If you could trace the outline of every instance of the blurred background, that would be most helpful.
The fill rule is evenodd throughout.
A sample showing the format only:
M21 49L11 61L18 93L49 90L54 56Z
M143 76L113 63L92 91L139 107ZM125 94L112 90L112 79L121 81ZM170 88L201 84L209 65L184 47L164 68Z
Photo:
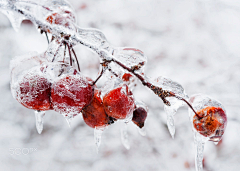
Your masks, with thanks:
M239 113L240 105L240 0L197 0L193 1L187 0L105 0L69 0L76 12L78 25L83 28L96 28L101 30L112 45L120 47L124 46L140 48L148 57L146 75L155 78L159 76L165 76L180 83L185 89L189 96L198 93L206 94L222 102L227 111L228 119L228 125L222 141L216 146L211 142L206 143L204 155L204 171L237 171L240 167L240 117ZM0 13L0 109L0 170L28 170L35 171L62 170L125 171L195 171L194 160L195 153L192 128L188 116L188 110L186 106L181 108L175 116L176 130L175 140L171 138L166 125L166 114L164 113L162 101L140 84L133 93L136 98L145 102L149 108L149 114L145 125L147 134L144 138L139 134L136 126L130 123L128 129L131 149L127 151L121 143L120 130L121 124L117 123L111 126L103 133L101 146L97 155L93 137L93 129L87 126L79 115L74 119L70 129L64 118L59 114L53 111L47 112L44 118L44 129L41 135L37 134L34 112L20 105L12 96L10 90L10 76L9 63L13 57L25 54L30 51L44 52L48 45L45 36L40 34L30 22L24 21L19 32L15 32L6 16ZM99 63L98 56L83 46L75 47L83 73L95 79L99 70Z

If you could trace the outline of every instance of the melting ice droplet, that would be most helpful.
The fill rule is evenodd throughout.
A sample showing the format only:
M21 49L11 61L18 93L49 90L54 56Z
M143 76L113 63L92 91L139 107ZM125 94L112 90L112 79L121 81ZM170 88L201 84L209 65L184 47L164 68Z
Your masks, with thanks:
M43 118L45 115L45 111L35 111L36 125L37 130L40 135L43 129Z

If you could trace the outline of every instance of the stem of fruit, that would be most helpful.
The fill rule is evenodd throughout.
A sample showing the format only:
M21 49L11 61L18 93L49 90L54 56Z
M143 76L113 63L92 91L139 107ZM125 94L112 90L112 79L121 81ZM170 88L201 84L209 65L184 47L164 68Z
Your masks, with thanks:
M64 47L65 45L64 49L64 53L63 64L65 62L66 52L66 43L64 43Z
M81 71L80 68L80 67L77 56L73 48L71 46L71 48L76 60L79 72Z
M72 66L72 57L69 44L67 42L66 44L68 48L70 60L70 66Z
M58 52L61 47L63 43L60 43L59 47L57 48L56 53L55 53L53 58L52 61L53 63L55 59L55 58L58 53Z
M179 96L178 96L175 94L171 92L172 96L175 97L180 100L184 101L192 110L198 118L199 119L203 118L199 116L190 103L185 99Z
M97 78L93 83L92 86L94 86L101 77L103 74L105 70L104 71L104 67L103 66L101 72Z
M46 30L45 33L47 40L47 41L49 45L49 40Z

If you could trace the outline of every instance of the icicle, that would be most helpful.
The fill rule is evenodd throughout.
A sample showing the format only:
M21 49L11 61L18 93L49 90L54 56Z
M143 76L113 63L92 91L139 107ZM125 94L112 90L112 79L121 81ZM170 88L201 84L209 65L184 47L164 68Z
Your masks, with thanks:
M8 11L2 10L1 12L7 16L10 21L12 26L16 32L18 32L20 28L22 22L25 18L25 17L20 15L17 13L16 12L7 10Z
M130 149L130 146L128 138L127 125L127 124L125 121L123 126L122 124L121 133L121 140L124 147L128 150Z
M63 115L66 120L70 129L71 126L71 123L73 119L73 115L69 115L65 114Z
M194 141L196 150L195 159L195 165L196 171L202 171L203 169L203 165L202 163L203 159L203 155L205 143L208 139L209 138L204 137L201 135L199 135L196 131L194 134Z
M95 127L94 132L94 139L96 147L97 153L98 153L101 142L101 138L102 134L105 129L103 126L103 128L99 128Z
M45 114L45 111L35 111L36 125L37 130L39 134L41 134L43 129L43 118Z
M138 131L140 135L145 136L146 136L146 131L145 127L139 128L138 126Z

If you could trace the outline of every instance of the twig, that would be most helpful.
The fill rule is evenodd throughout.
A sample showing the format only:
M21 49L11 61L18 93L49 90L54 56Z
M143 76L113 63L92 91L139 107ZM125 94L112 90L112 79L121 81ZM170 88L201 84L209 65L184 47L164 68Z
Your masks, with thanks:
M70 60L70 66L72 66L72 57L69 44L67 42L66 44L68 48Z
M55 59L55 58L58 53L58 52L61 47L63 43L61 42L59 46L56 51L56 53L55 53L53 58L52 61L53 63Z
M49 43L49 39L46 31L44 31L47 39L48 45Z
M71 46L71 48L76 60L79 72L82 70L80 70L80 66L78 60L78 59L75 52L73 48Z

